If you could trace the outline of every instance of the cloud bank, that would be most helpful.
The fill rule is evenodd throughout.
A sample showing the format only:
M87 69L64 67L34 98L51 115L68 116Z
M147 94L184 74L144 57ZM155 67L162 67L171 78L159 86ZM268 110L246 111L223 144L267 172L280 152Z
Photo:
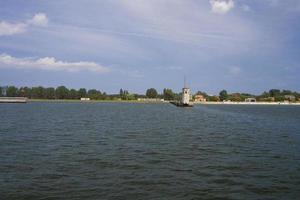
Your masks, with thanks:
M12 23L4 21L0 21L0 36L6 35L10 35L19 34L27 31L28 27L30 26L34 26L43 27L47 26L48 22L48 18L47 18L46 14L42 13L38 13L34 15L32 19L28 20L26 23L20 22L16 23Z
M219 14L225 14L231 10L233 7L234 9L234 1L232 0L210 0L210 3L212 8L212 12Z
M84 61L76 62L67 62L56 60L55 58L51 57L46 57L37 59L27 58L18 58L5 54L0 54L0 68L4 68L27 69L37 69L39 70L58 71L76 72L81 71L88 71L102 73L107 72L110 70L106 67L101 65L94 62L88 62Z

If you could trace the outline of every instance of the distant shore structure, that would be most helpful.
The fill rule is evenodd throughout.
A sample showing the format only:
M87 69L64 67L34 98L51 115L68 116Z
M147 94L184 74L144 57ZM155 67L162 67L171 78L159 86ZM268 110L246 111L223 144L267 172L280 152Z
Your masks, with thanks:
M27 98L25 97L0 97L0 103L27 103Z
M184 76L184 87L182 89L182 94L181 101L177 102L169 102L172 103L172 104L177 106L180 107L193 107L193 104L190 103L190 89L187 85L186 83L186 79Z
M90 101L90 98L81 98L80 101Z
M246 97L245 102L250 102L255 103L256 101L256 99L254 98L247 98Z
M182 90L182 101L181 99L182 104L190 104L190 88L184 87Z

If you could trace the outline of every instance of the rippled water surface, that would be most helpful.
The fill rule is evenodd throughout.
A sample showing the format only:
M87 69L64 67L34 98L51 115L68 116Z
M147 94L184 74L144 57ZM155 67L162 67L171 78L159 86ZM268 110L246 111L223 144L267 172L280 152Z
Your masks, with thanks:
M295 106L199 105L192 108L178 108L169 104L100 103L30 103L26 104L0 104L0 199L118 199L122 200L141 199L283 199L299 199L300 195L300 107Z

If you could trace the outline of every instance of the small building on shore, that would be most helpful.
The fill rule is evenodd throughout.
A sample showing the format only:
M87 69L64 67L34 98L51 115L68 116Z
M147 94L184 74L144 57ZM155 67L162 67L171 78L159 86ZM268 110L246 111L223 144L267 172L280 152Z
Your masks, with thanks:
M247 98L246 97L245 102L256 102L256 99L254 98Z
M8 88L8 86L4 86L2 87L1 88L1 92L0 96L1 96L5 97L7 94L7 92L6 92Z
M284 95L284 99L290 101L295 101L296 99L296 97L292 95Z
M197 102L206 102L206 98L202 95L195 95L194 97L194 101Z
M90 98L82 98L79 100L84 101L90 101Z

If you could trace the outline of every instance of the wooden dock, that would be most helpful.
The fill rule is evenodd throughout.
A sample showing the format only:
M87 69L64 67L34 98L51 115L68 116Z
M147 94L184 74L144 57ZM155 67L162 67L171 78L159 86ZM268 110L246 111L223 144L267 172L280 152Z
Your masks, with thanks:
M0 97L0 103L27 103L27 98L25 97Z

